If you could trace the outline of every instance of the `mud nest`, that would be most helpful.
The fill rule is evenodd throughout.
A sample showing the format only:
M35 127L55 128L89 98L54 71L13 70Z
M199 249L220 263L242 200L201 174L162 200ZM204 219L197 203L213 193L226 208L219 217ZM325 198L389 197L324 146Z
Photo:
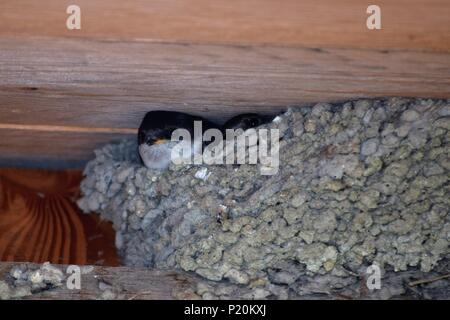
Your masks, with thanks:
M227 282L258 291L262 298L272 295L277 287L279 297L299 296L306 287L305 282L318 277L330 279L325 286L336 290L358 284L355 275L363 274L368 266L375 263L387 274L415 270L419 272L448 271L450 228L450 100L388 98L377 100L360 100L334 105L321 103L310 107L292 108L263 128L278 128L280 132L280 165L277 175L261 175L259 165L201 165L173 166L162 172L145 168L138 160L135 138L108 145L95 151L95 158L87 164L81 186L83 197L77 202L84 212L97 212L104 218L112 221L116 232L116 246L126 265L193 271L208 280ZM449 296L448 281L444 279L445 295Z

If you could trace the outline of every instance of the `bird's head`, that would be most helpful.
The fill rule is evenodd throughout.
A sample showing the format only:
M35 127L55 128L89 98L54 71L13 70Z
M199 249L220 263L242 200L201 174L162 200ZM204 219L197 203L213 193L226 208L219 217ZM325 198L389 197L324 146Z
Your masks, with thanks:
M170 163L171 151L172 145L175 144L171 142L171 136L172 130L165 128L154 128L150 130L140 130L138 137L139 148L139 152L140 156L146 167L154 169L164 169L168 167Z
M163 144L170 141L172 132L174 130L172 130L168 128L154 128L150 130L141 130L139 131L138 140L138 144L140 145L145 144L149 146Z

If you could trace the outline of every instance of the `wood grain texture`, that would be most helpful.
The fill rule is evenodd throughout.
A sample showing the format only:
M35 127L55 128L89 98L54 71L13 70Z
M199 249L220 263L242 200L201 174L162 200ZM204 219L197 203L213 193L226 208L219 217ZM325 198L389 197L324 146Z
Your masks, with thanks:
M59 287L51 287L23 298L33 300L47 299L72 300L106 299L104 292L101 288L107 287L109 290L108 299L139 300L169 300L178 299L185 300L202 299L198 294L201 282L203 287L217 288L226 286L226 281L219 282L207 281L199 276L179 270L161 270L130 267L121 267L87 266L82 270L80 290L69 290L64 284ZM448 287L445 287L445 281L448 281L448 275L449 265L448 261L442 261L436 271L428 272L423 272L414 269L400 272L388 272L382 276L385 288L392 289L392 292L399 292L389 299L396 300L448 300ZM359 274L354 274L359 283L359 288L349 285L354 290L348 290L343 295L341 287L335 289L330 282L330 277L318 276L312 280L310 276L302 276L296 281L307 283L301 291L301 296L293 298L309 300L313 299L344 300L380 299L380 296L373 292L369 291L365 285L367 276L364 271ZM11 283L10 270L17 264L5 262L0 262L0 280ZM38 269L41 265L26 263L27 268L34 270ZM241 286L241 292L233 292L237 295L231 298L239 299L246 286ZM419 280L422 284L416 287L408 281ZM62 271L68 270L66 265L55 265ZM178 310L180 315L184 311L184 307ZM190 306L191 302L186 302L185 306ZM437 284L436 279L440 279L441 283ZM272 309L266 314L273 314ZM271 299L275 296L270 296L266 299ZM310 284L314 281L314 285Z
M98 133L80 132L82 133L69 132L35 131L25 130L0 129L0 163L7 164L11 166L15 166L15 160L26 161L18 164L21 165L26 164L28 158L31 165L33 161L49 162L64 161L68 161L69 164L74 163L77 167L82 165L83 162L93 157L93 151L108 142L118 141L129 135L117 134Z
M217 120L223 120L237 113L253 110L266 113L273 113L284 109L290 105L299 105L361 97L404 96L450 97L450 54L401 51L381 51L346 49L318 49L260 46L236 46L163 44L139 42L111 42L76 40L30 40L0 39L0 109L2 116L1 123L80 126L85 127L136 128L144 114L151 109L179 110L194 113Z
M44 262L49 261L53 263L80 264L118 265L118 260L114 245L114 234L111 224L100 220L94 215L83 215L74 202L79 197L79 186L81 179L81 172L77 170L56 171L4 168L0 168L0 261Z
M268 44L319 47L361 48L384 49L406 49L450 52L450 2L446 0L379 0L375 3L380 6L382 11L382 31L370 31L366 28L367 6L373 3L356 0L343 0L339 1L327 0L213 0L154 0L150 1L140 0L123 1L119 0L77 0L76 4L80 6L82 11L82 30L70 31L66 29L65 22L67 18L66 7L74 1L64 0L1 0L0 5L0 37L75 37L95 39L111 39L198 43Z
M121 1L117 0L77 1L82 10L82 30L70 31L65 28L66 7L73 2L64 0L2 0L0 7L0 164L64 163L80 165L91 156L95 147L133 133L146 112L154 109L177 110L200 115L221 122L238 113L253 111L275 114L290 106L308 105L318 102L335 102L363 97L404 96L449 98L450 91L450 2L445 0L381 0L383 30L369 32L365 25L367 4L356 0L347 0L336 3L330 0L283 1L269 0L192 0Z
M196 288L197 283L201 281L200 277L180 271L167 271L153 270L141 268L117 267L94 266L90 272L82 274L81 279L82 286L80 290L69 290L65 285L40 292L24 298L27 299L38 300L42 299L75 300L84 300L101 299L103 291L99 287L99 283L110 284L112 291L120 294L120 299L131 300L146 300L155 299L162 300L185 299L195 299L200 297L192 293ZM15 264L6 262L0 262L0 280L4 279ZM67 270L67 265L56 265L61 270ZM39 268L41 265L31 264L26 264L33 268Z

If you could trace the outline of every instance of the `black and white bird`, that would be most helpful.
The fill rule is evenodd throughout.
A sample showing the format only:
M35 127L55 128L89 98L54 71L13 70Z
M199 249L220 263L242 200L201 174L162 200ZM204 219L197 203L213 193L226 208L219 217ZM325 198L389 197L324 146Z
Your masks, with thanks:
M184 156L191 158L193 154L201 154L204 146L206 145L202 140L203 133L207 130L213 128L221 131L225 135L226 129L241 129L246 130L271 121L274 116L263 116L251 113L238 115L230 119L222 126L201 117L179 112L171 111L158 111L149 111L143 119L138 131L138 142L139 154L145 166L152 169L166 169L172 160L172 148L180 142L178 141L171 141L172 133L177 129L186 129L190 134L192 141L186 142L191 144L190 149L192 153ZM198 138L194 133L194 121L201 121L202 132Z
M190 158L195 153L202 153L203 142L200 135L200 141L195 140L194 129L194 121L201 121L202 135L204 131L213 128L220 129L220 126L201 117L173 111L156 111L151 111L146 114L142 121L138 131L138 143L140 156L145 166L154 169L164 169L168 167L171 161L172 148L180 142L171 140L172 134L176 129L186 129L190 134L192 139L191 144L192 155L183 155Z

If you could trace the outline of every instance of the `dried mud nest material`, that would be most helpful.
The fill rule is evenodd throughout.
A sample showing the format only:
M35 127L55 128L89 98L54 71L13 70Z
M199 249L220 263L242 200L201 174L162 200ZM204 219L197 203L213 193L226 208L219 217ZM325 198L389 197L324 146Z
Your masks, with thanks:
M144 168L138 160L135 139L107 145L95 151L95 158L86 166L81 187L83 196L78 203L84 212L97 212L104 218L112 221L117 232L116 245L126 265L179 269L196 273L209 280L217 281L227 279L235 284L258 287L258 283L284 286L300 294L305 277L327 276L343 286L352 274L359 274L372 263L377 263L382 269L394 272L410 270L429 272L449 257L450 221L450 100L388 98L377 100L360 100L334 105L321 103L311 107L291 108L273 122L262 127L280 129L280 168L275 176L260 175L258 165L211 165L171 166L167 171L161 172Z
M13 266L5 279L0 279L0 300L15 299L20 299L31 296L38 293L60 287L62 286L65 279L65 275L59 268L52 265L48 262L47 262L38 267L31 267L24 264L20 264Z

